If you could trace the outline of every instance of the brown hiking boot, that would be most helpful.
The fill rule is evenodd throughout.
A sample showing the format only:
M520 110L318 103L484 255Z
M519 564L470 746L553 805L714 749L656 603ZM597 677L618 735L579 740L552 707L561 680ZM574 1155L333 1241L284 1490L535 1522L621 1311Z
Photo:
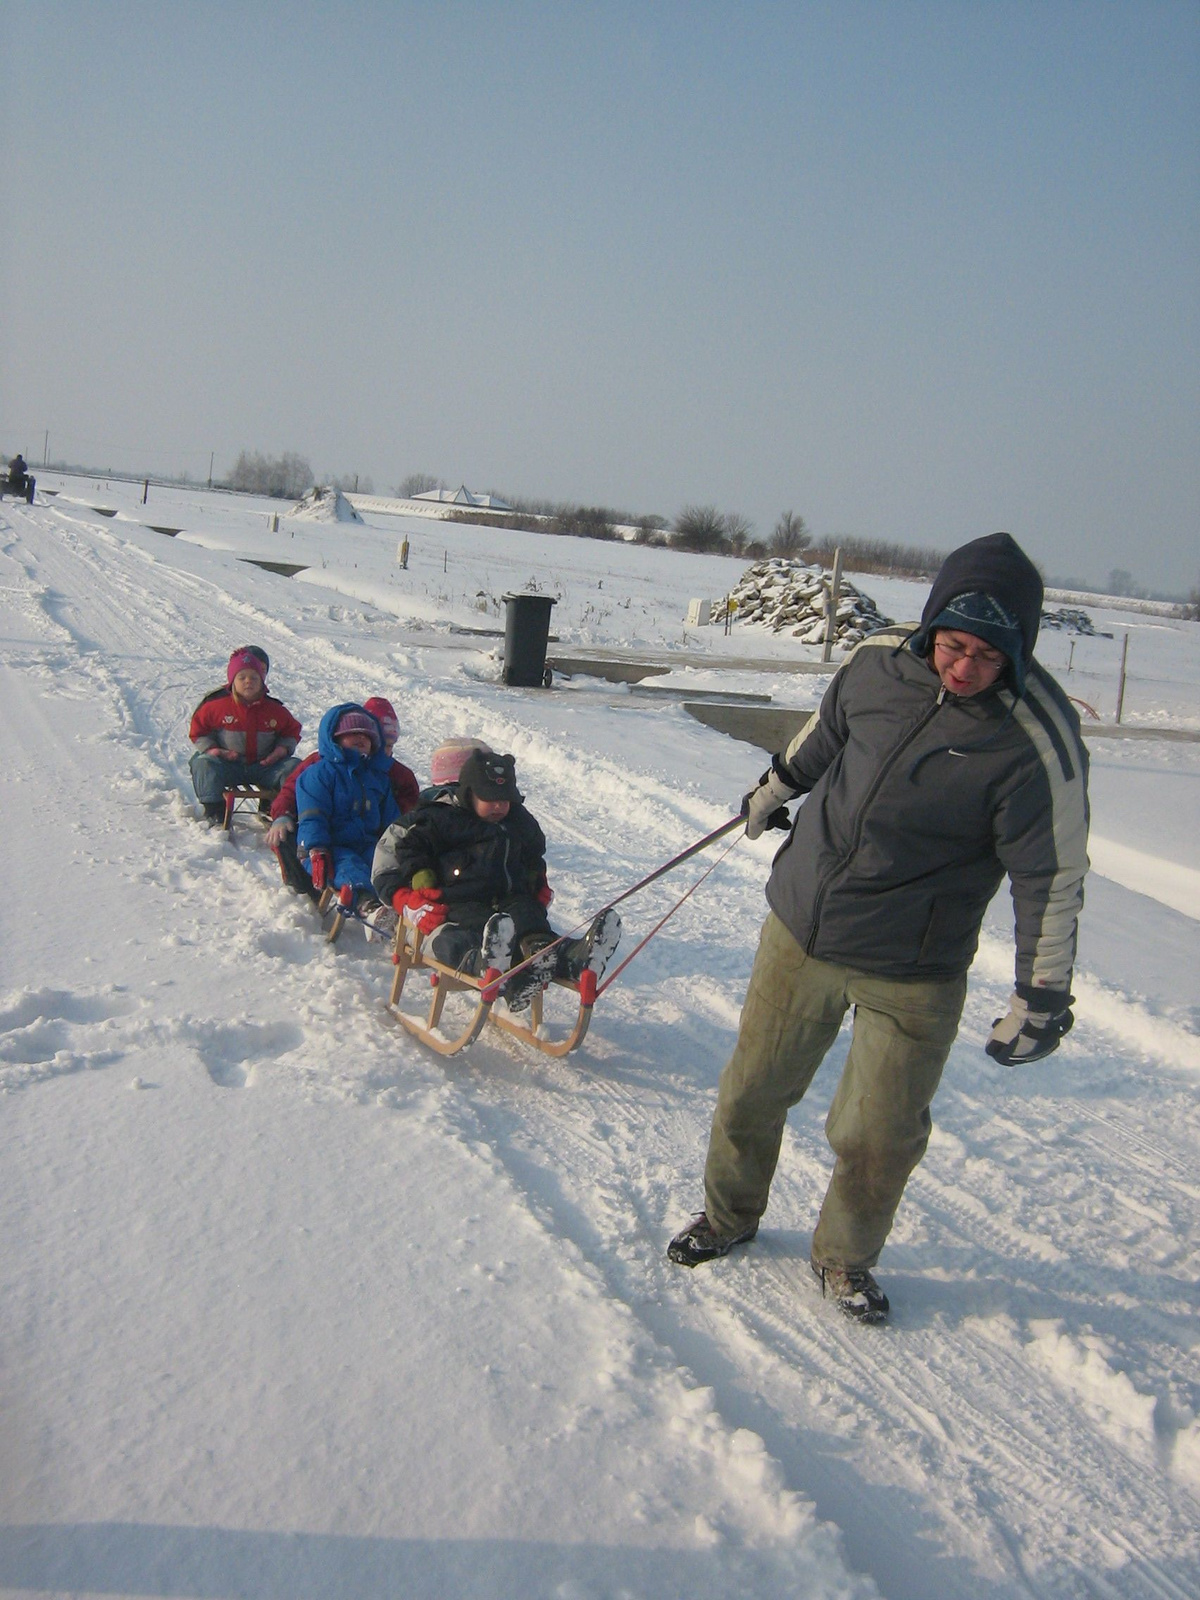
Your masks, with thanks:
M734 1247L753 1238L757 1232L757 1223L733 1235L722 1235L713 1230L703 1211L693 1219L692 1223L672 1238L668 1246L667 1255L672 1262L690 1267L724 1256Z
M886 1322L890 1308L888 1299L869 1270L849 1270L833 1266L823 1266L813 1261L810 1266L821 1287L823 1297L834 1301L842 1313L853 1320L870 1324L878 1324Z

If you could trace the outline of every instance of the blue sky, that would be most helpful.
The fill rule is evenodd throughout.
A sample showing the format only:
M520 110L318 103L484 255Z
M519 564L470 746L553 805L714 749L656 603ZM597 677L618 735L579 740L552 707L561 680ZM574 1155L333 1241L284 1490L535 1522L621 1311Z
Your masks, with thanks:
M742 512L765 534L783 509L800 511L818 535L855 534L942 547L1005 527L1052 573L1098 579L1123 566L1149 587L1183 590L1200 581L1200 273L1200 8L1192 3L931 3L547 4L63 4L9 0L6 36L22 70L8 73L0 117L4 202L0 448L58 455L136 469L222 471L242 448L303 453L321 474L363 472L383 490L415 470L482 488L674 514L688 501Z

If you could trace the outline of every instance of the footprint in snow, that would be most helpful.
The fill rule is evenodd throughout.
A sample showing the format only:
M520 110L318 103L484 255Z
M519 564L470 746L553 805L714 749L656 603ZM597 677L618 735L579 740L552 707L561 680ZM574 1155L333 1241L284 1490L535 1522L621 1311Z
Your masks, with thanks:
M137 1009L137 1001L119 986L110 986L89 992L44 988L12 992L0 1002L0 1089L18 1088L52 1076L106 1066L121 1058L130 1041L120 1037L122 1020ZM111 1041L115 1048L96 1048Z
M242 1088L253 1084L258 1062L276 1059L299 1047L305 1037L302 1030L288 1024L244 1024L206 1026L193 1043L212 1082L221 1088Z

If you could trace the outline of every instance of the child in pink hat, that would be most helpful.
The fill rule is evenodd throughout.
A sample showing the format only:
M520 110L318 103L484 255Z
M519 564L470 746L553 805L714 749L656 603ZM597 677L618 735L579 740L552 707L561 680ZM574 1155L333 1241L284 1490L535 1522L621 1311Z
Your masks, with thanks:
M298 764L293 755L303 728L286 707L265 691L270 659L259 646L242 646L233 651L227 664L226 687L211 691L194 710L188 734L195 748L189 764L196 795L208 820L219 821L224 815L224 790L239 785L255 785L274 791Z

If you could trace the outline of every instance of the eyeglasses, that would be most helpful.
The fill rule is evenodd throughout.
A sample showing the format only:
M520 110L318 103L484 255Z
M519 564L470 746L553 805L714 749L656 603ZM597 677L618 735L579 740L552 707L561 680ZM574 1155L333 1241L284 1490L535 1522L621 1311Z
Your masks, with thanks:
M981 667L992 668L998 671L1005 667L1008 659L1004 653L989 647L972 648L944 635L938 635L934 640L934 649L940 651L947 660L953 661L963 659L970 661Z

